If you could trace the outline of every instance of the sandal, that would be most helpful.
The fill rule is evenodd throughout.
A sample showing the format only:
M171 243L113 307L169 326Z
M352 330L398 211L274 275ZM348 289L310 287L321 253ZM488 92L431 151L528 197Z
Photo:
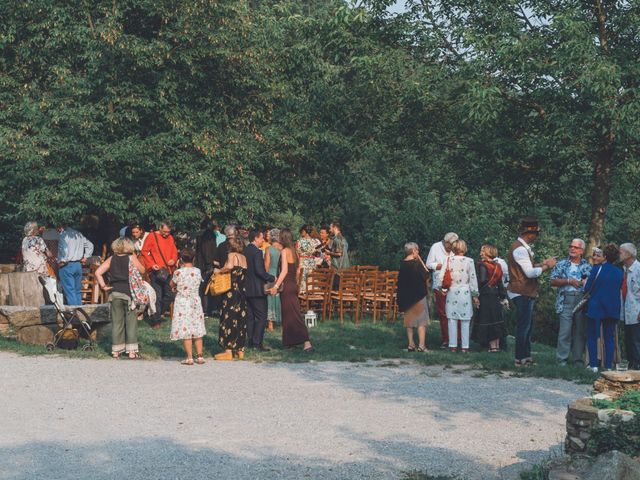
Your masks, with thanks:
M487 351L490 353L496 353L500 352L500 349L496 348L491 348Z
M197 355L197 359L196 359L195 363L199 365L203 365L205 362L203 358L203 355Z
M425 347L419 347L421 346L417 347L416 351L422 353L427 351L427 348Z
M112 358L117 359L121 358L120 357L120 353L118 352L112 352L111 354Z
M192 358L188 358L180 362L182 364L180 365L185 365L190 366L194 365L194 360Z
M131 360L136 360L141 359L141 357L138 352L131 352L128 354L128 358Z
M416 351L416 347L414 346L408 346L407 349L408 352L414 352Z

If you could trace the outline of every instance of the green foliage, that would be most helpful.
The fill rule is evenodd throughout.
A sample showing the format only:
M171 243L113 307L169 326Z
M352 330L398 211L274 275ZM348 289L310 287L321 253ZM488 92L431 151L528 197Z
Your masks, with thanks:
M598 408L603 409L614 409L629 410L635 412L635 417L631 420L627 422L623 422L619 417L614 419L609 426L595 427L591 432L591 437L587 446L589 454L598 455L613 450L619 450L633 457L637 456L640 452L640 391L634 390L630 390L625 392L619 397L613 401L601 400L593 400L593 405Z
M613 401L595 399L592 403L596 407L602 409L614 409L629 410L639 415L640 415L640 390L630 390L625 392L619 397Z
M640 454L640 414L636 414L634 418L627 422L615 421L610 426L597 427L591 430L591 437L587 445L587 450L590 455L598 455L613 450L617 450L634 457Z
M406 14L391 16L387 11L389 0L373 0L354 4L336 0L318 2L226 0L169 1L125 0L68 3L57 0L0 3L0 249L15 251L26 220L91 224L106 241L124 221L133 218L152 223L169 216L180 230L194 232L203 216L255 226L267 224L295 227L308 222L318 225L339 218L358 261L396 268L405 241L417 241L424 250L448 231L456 231L467 240L474 256L484 240L496 243L504 256L522 214L538 214L545 232L537 248L538 255L562 255L571 237L588 235L594 205L608 209L605 236L617 240L640 241L640 214L630 208L639 179L640 107L637 92L640 11L633 2L606 4L608 51L603 54L592 5L576 1L561 2L531 1L523 11L518 2L408 1ZM594 169L608 133L615 135L612 167L599 173ZM549 324L540 335L553 336L552 296L538 303L537 315ZM593 197L594 181L606 174L612 185L608 198Z

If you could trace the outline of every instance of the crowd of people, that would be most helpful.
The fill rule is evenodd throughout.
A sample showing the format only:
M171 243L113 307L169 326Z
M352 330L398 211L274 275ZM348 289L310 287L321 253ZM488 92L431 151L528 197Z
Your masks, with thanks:
M301 346L306 353L314 350L301 315L298 294L306 289L308 276L315 268L332 268L338 271L350 267L349 247L338 222L317 229L307 224L300 229L297 242L289 229L269 228L250 230L228 224L222 233L214 221L206 221L196 239L179 248L172 234L171 222L164 221L154 231L146 231L135 221L123 228L111 247L113 254L95 271L99 286L110 293L113 327L112 356L138 358L137 319L145 306L152 328L160 328L163 316L171 307L171 340L182 340L186 351L185 366L203 362L202 339L205 334L205 317L220 316L219 344L224 351L214 357L220 361L244 357L245 348L270 349L264 343L265 330L281 325L283 347ZM471 338L492 353L508 350L504 311L513 305L516 313L515 338L515 366L533 365L531 342L534 306L539 294L539 279L549 270L551 286L557 289L556 310L559 329L556 354L559 365L585 362L590 369L598 371L600 348L603 368L610 369L619 357L616 322L623 321L626 353L630 368L640 368L640 267L635 246L630 243L594 248L590 262L586 260L585 242L577 237L570 242L566 259L548 258L536 264L533 248L541 232L536 218L526 218L520 223L519 234L503 260L494 244L481 244L478 263L468 256L468 244L452 231L432 245L424 262L417 243L407 242L398 277L397 305L403 315L410 352L426 352L426 330L430 317L428 303L432 292L440 325L441 347L467 354ZM93 254L93 246L81 233L65 225L57 226L56 254L36 222L28 222L22 246L24 270L44 275L58 275L67 305L80 305L82 267ZM213 274L229 273L231 287L223 295L212 295L206 288ZM413 335L417 328L417 345Z
M630 368L640 368L640 267L635 246L631 243L611 244L592 250L592 264L585 259L585 241L578 238L571 240L566 257L558 262L554 256L536 264L533 247L541 232L536 218L526 218L521 223L518 236L509 249L506 261L498 257L497 246L488 243L481 246L477 265L467 255L467 244L452 232L446 234L442 241L432 245L425 263L421 258L418 245L412 242L405 244L405 257L399 269L398 290L398 307L404 315L409 351L424 351L426 326L429 319L427 280L429 273L440 324L442 348L448 348L453 352L468 353L470 336L493 354L507 348L504 310L513 304L516 311L515 342L515 365L519 367L532 365L531 341L534 305L539 294L539 280L545 271L550 271L550 284L558 290L556 305L559 327L556 354L558 364L563 366L569 363L584 364L595 372L601 364L606 369L613 369L615 356L620 359L616 332L618 321L624 322L625 351ZM418 347L414 339L414 328L418 330ZM599 348L604 352L600 360ZM469 327L473 318L473 330Z
M306 278L316 268L346 268L350 265L348 247L338 222L319 229L306 225L300 229L298 242L289 229L265 228L257 231L231 225L226 226L223 234L215 222L206 221L200 234L192 241L187 240L179 247L173 235L171 221L162 221L155 230L147 231L137 222L131 222L120 230L119 235L111 244L112 255L102 261L95 271L96 282L109 296L112 325L112 356L119 359L123 354L132 359L139 359L138 321L145 310L152 328L160 329L164 313L169 312L171 319L170 339L183 341L186 357L181 363L188 365L203 364L203 338L206 334L205 317L220 316L218 343L224 350L213 358L220 360L243 359L246 347L268 352L269 348L263 341L266 327L273 331L275 325L281 325L283 346L289 349L300 345L305 353L312 353L313 349L307 328L301 316L298 293L306 288ZM66 305L81 305L81 283L83 268L92 256L94 246L81 233L64 225L58 226L55 246L42 239L44 230L33 221L26 225L22 246L23 270L59 277ZM231 287L221 294L211 294L207 287L213 275L229 274Z

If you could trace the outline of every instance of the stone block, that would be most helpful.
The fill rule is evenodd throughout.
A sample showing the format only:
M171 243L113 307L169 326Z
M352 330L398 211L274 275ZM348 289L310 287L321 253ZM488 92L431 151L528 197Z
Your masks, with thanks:
M6 322L17 328L39 325L50 325L61 324L56 309L52 304L39 307L0 306L0 318L5 318ZM102 324L110 322L109 315L109 304L92 304L82 306L82 308L87 314L93 324ZM64 307L68 310L73 309L70 307Z
M640 479L640 464L625 454L617 451L613 451L600 455L593 466L587 474L584 480L636 480Z
M613 409L603 409L598 411L598 417L599 421L605 424L611 423L613 421L619 419L624 422L627 422L633 419L635 415L634 412L625 410Z
M58 327L54 325L44 326L46 325L37 325L35 326L29 326L18 329L17 334L17 338L19 342L27 344L40 345L45 345L48 343L53 341L54 334L58 329Z
M640 383L640 371L634 370L624 371L626 372L612 371L602 372L601 376L608 381L612 382L629 383Z
M568 415L577 420L582 420L595 421L597 418L597 408L592 405L591 398L582 398L575 401L569 405Z
M573 436L569 436L571 437L568 437L568 443L572 446L569 450L574 451L584 451L586 444L579 438Z

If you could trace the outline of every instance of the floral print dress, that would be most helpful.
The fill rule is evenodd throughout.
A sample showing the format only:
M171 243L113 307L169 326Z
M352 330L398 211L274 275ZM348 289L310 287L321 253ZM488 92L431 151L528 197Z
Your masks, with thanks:
M308 276L316 267L316 259L314 255L316 251L316 247L320 245L320 241L310 237L305 238L300 238L296 244L296 248L302 270L301 274L299 290L302 292L306 291L306 281Z
M193 267L179 268L173 275L172 280L176 287L176 298L175 296L170 339L173 340L179 340L193 338L200 338L206 335L204 319L204 314L199 294L200 283L203 281L200 269Z
M447 268L451 270L452 285L449 289L446 298L446 315L448 319L455 320L471 320L473 313L473 308L472 297L478 296L478 285L475 267L473 259L461 256L454 256L449 258Z
M245 280L247 269L235 265L231 271L231 289L223 296L219 332L219 345L226 350L240 350L244 348L246 340L247 330L248 307L245 295Z

